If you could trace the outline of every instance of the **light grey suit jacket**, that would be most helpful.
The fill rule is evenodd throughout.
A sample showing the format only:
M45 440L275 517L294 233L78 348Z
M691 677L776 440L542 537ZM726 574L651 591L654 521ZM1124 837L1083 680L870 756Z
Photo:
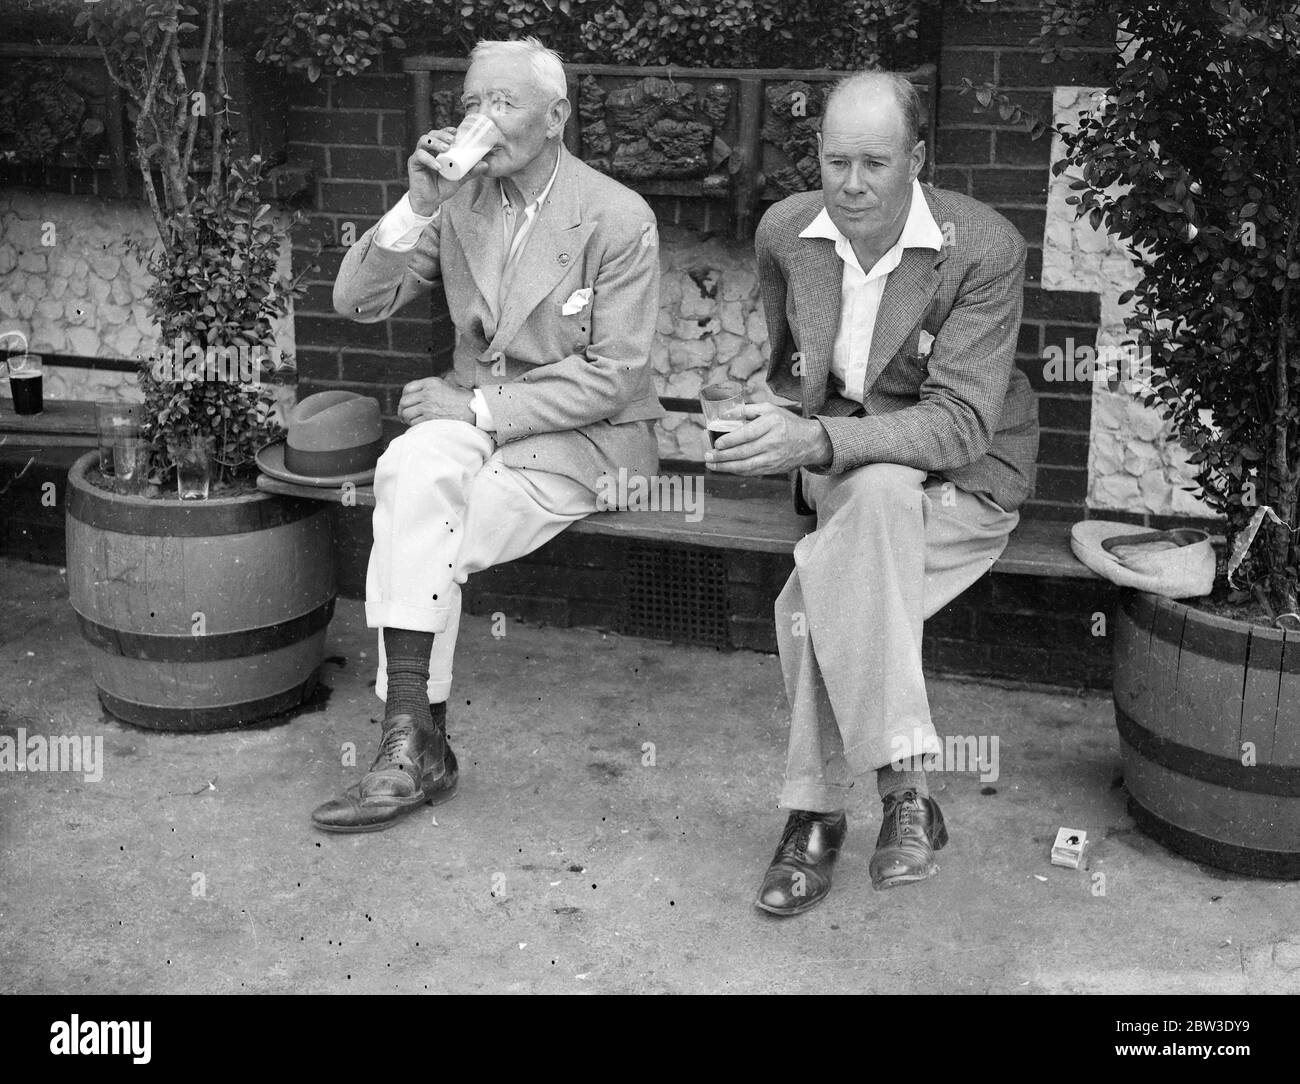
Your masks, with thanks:
M798 236L824 208L822 191L796 194L771 207L761 221L756 236L759 276L770 340L768 383L776 393L801 403L804 417L817 417L825 426L833 448L833 462L820 472L839 473L874 461L902 464L945 477L962 489L987 496L1008 511L1016 510L1033 491L1038 443L1037 401L1014 359L1023 301L1024 240L1008 220L970 197L922 185L930 212L949 238L940 251L911 247L886 281L867 365L864 402L861 406L828 387L832 351L839 325L843 263L830 240ZM918 351L921 330L935 336L927 358ZM795 352L802 354L802 366L794 366Z
M557 176L523 248L504 304L498 298L504 247L499 185L491 178L469 180L446 202L413 251L396 253L373 244L373 227L346 253L334 286L335 310L359 322L379 322L425 294L441 279L456 333L454 380L466 388L481 387L496 426L495 439L508 466L561 473L599 492L599 479L622 468L648 477L658 469L652 422L663 414L653 387L649 354L659 308L659 254L654 214L640 196L572 156L561 145ZM589 304L569 316L561 313L572 294L587 287L593 292Z

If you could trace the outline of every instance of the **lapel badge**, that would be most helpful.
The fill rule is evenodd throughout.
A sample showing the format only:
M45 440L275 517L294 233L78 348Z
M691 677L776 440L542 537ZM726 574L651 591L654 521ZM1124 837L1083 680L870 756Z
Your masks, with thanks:
M557 262L563 267L567 267L570 261L570 255L566 252L562 252L557 255Z

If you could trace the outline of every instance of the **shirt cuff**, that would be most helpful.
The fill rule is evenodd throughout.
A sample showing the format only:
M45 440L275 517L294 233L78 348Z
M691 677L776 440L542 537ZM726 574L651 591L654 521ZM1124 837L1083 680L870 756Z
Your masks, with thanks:
M378 222L373 239L375 244L392 251L403 252L413 250L425 228L438 217L441 208L436 209L433 215L426 216L417 214L410 205L409 194L404 194L395 206Z
M475 424L479 429L489 432L494 432L496 427L489 408L481 390L476 388L472 394L471 407L475 415Z

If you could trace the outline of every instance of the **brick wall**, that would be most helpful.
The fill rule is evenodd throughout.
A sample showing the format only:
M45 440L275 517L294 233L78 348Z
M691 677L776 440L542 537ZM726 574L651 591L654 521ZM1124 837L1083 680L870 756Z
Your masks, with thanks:
M295 79L289 89L288 133L290 158L313 164L316 179L311 196L309 223L295 243L295 264L311 263L313 241L322 243L318 269L309 276L307 295L296 303L296 335L300 397L331 388L345 388L377 397L383 406L389 437L401 429L393 417L401 387L409 381L445 370L451 363L453 332L443 297L436 290L426 311L408 310L379 324L358 324L334 313L331 290L349 238L360 238L406 190L405 163L409 153L407 77L390 71L311 84Z
M1097 580L992 573L926 622L922 659L927 672L1086 688L1110 688L1112 640L1107 635L1115 617L1119 588ZM563 535L528 557L473 576L464 595L466 612L483 615L503 612L508 618L559 626L585 626L620 631L623 549L626 544L616 540ZM725 564L728 647L775 653L774 602L794 566L789 556L730 550L721 556Z
M923 666L931 672L1053 684L1067 687L1105 689L1111 686L1112 627L1118 609L1119 587L1101 580L994 573L985 576L926 623L922 650Z
M945 13L939 70L940 92L937 126L936 183L988 203L1020 229L1028 245L1024 315L1016 358L1038 393L1043 432L1036 497L1023 511L1028 518L1080 519L1087 488L1087 460L1092 388L1086 383L1045 385L1042 379L1043 349L1072 337L1077 345L1094 345L1101 308L1096 294L1043 290L1040 284L1049 174L1050 137L1033 140L1020 127L1001 121L996 112L976 113L974 96L959 93L962 79L999 85L1017 103L1051 122L1053 87L1059 84L1097 85L1107 53L1100 30L1095 44L1076 61L1045 64L1028 43L1038 32L1040 17L1033 11L1006 10L1012 5L1000 4L998 12Z

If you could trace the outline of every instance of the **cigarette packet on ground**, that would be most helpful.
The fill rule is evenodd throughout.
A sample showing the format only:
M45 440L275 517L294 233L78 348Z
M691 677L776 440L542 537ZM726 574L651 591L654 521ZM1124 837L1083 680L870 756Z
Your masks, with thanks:
M1076 869L1081 867L1087 842L1087 835L1086 831L1063 827L1059 829L1051 851L1051 864Z

